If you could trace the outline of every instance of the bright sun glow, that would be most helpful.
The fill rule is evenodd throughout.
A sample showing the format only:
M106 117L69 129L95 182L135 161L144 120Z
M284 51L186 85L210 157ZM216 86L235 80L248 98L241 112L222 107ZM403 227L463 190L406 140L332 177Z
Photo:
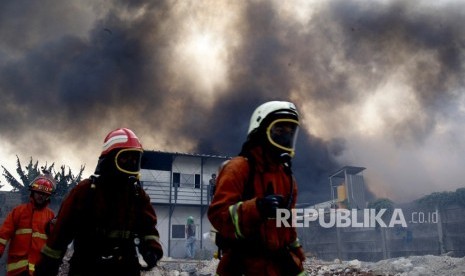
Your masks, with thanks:
M279 10L279 15L287 20L294 20L301 23L304 26L308 25L308 23L311 19L314 13L316 12L321 1L315 0L305 0L287 1L283 1L275 0L274 3L278 12Z
M209 91L213 91L217 86L223 82L226 76L226 67L224 55L224 47L221 38L211 33L205 32L194 32L186 39L185 46L183 50L185 57L191 65L190 67L192 76L199 81L201 87Z
M419 105L410 88L404 84L398 79L393 79L386 83L386 85L382 86L372 95L368 97L362 107L358 128L362 134L373 135L380 134L388 123L393 123L402 121L405 119L415 115Z
M181 84L188 86L191 91L205 96L203 97L197 97L207 104L212 104L217 94L224 90L227 85L228 69L228 52L235 48L240 41L234 27L238 19L236 10L241 6L233 3L223 3L212 1L206 1L194 10L192 10L192 6L185 2L179 5L179 31L173 51L173 61L171 64L177 78L185 81Z

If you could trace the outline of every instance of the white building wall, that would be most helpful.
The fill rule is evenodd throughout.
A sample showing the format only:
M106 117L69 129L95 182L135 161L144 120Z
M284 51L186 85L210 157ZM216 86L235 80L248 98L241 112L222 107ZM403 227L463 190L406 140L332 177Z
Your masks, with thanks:
M164 206L160 205L155 205L154 207L157 217L157 228L159 232L160 236L160 242L162 246L164 254L164 256L168 256L168 240L169 234L168 236L169 230L169 206L167 205Z
M185 237L180 238L173 237L173 224L179 230L181 226L186 224L186 220L188 216L193 216L196 226L197 244L197 258L211 258L216 247L210 233L212 228L207 216L207 211L210 200L210 196L209 181L213 173L218 174L219 167L227 158L213 158L197 156L186 156L180 155L174 157L171 171L151 170L141 169L141 181L144 189L150 197L158 218L158 224L157 228L160 234L160 239L165 255L175 258L185 258ZM173 173L177 173L187 175L200 175L200 185L197 189L192 185L180 185L180 187L175 188L173 184ZM172 212L170 221L170 207Z
M171 225L170 227L169 214L169 206L159 206L155 205L154 207L158 218L157 228L160 235L160 242L162 245L165 256L169 256L175 258L185 258L185 245L186 237L173 237L173 225L186 225L187 216L193 216L196 227L196 251L199 258L207 256L212 257L213 253L216 249L216 246L210 235L212 228L206 213L201 218L200 208L189 206L175 206L171 219ZM168 248L170 245L170 251Z
M143 169L141 171L141 179L143 187L146 192L149 196L152 203L169 203L170 201L171 174L171 172L169 171L147 170Z
M201 159L200 157L188 156L178 156L174 158L172 169L173 172L180 172L188 174L200 174L201 172Z

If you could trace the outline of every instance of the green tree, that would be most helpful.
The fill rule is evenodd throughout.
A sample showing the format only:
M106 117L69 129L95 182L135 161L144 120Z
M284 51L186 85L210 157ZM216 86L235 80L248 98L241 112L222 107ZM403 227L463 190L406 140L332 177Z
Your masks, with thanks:
M458 204L463 207L465 207L465 188L458 188L455 193L456 194L456 198L457 204Z
M394 204L390 199L384 198L380 198L368 203L367 208L370 209L375 209L377 213L378 212L382 209L386 209L386 210L382 216L382 219L386 221L386 219L390 219L392 216L394 208Z
M384 198L380 198L370 202L369 202L367 207L370 208L376 209L378 211L382 209L386 209L392 211L393 209L393 203L390 199Z
M426 208L434 210L437 209L441 210L447 207L456 203L457 203L457 197L455 192L449 192L443 191L445 192L435 192L428 195L424 196L416 201L416 203Z
M39 167L39 161L33 162L32 156L27 166L23 169L18 156L17 156L17 166L16 171L19 176L19 180L17 179L3 166L3 175L7 181L13 188L12 192L20 192L22 202L28 202L30 193L29 188L30 183L44 170L49 171L57 182L55 197L60 201L67 193L74 186L81 180L82 173L84 169L82 165L77 177L73 175L70 168L66 174L65 171L65 166L61 166L61 172L56 173L54 169L54 163L48 166L46 163L44 166Z
M438 223L437 224L438 239L439 245L439 253L442 254L447 251L446 244L444 241L444 234L442 222L442 213L441 211L445 209L449 206L456 204L461 204L460 200L464 195L463 187L462 189L457 189L457 192L435 192L431 194L425 196L415 201L418 205L422 206L427 209L434 210L437 214Z

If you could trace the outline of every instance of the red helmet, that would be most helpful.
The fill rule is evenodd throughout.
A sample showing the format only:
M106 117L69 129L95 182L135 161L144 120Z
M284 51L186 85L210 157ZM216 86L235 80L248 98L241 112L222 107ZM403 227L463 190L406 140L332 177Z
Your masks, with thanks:
M107 154L114 149L122 149L129 148L134 149L143 150L142 146L138 138L133 131L127 128L119 128L112 131L105 137L101 155L102 156Z
M34 179L29 186L29 190L44 193L50 195L54 192L56 184L56 182L51 176L47 175L40 175Z

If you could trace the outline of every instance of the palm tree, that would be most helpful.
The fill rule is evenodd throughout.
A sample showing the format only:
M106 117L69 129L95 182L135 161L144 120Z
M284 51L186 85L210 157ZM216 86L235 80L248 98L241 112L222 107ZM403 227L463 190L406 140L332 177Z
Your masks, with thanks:
M23 171L21 163L17 155L17 166L16 171L20 178L16 179L3 165L3 175L7 181L13 188L12 192L20 192L22 202L27 202L30 194L29 187L30 183L43 171L47 171L53 174L56 181L57 181L56 192L52 198L57 197L52 201L56 202L60 202L70 189L76 185L81 179L84 168L82 165L79 172L75 177L69 168L67 174L64 165L60 167L61 171L56 173L54 169L54 163L48 166L47 164L39 168L39 161L33 162L32 156L29 162L24 171Z
M18 181L4 166L2 166L3 170L3 175L7 181L13 188L12 192L19 192L21 195L21 202L27 202L30 194L29 189L29 185L40 173L40 169L38 166L38 160L34 164L31 156L28 166L25 166L25 171L23 171L21 163L17 155L17 167L16 171L20 178ZM47 164L41 168L50 172L53 168L54 164L53 163L48 167Z
M55 174L54 179L57 181L55 193L52 199L52 203L56 203L59 204L72 188L77 185L82 178L82 174L86 166L81 166L79 172L76 176L72 174L70 167L66 173L66 166L62 165L59 172Z

